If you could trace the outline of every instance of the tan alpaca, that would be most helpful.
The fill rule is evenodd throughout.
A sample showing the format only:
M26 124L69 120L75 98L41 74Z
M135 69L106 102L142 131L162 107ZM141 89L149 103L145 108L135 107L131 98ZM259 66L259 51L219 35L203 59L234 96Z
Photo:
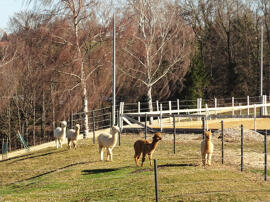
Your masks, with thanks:
M207 165L211 165L211 159L214 148L214 146L212 142L211 141L212 135L211 131L204 131L204 135L205 139L201 142L201 148L202 162L205 167L205 163Z
M156 133L153 137L153 141L151 142L150 142L147 140L137 140L134 144L135 155L134 156L136 165L138 166L138 161L141 155L142 154L143 154L141 166L143 166L143 162L144 164L146 154L148 154L151 167L152 165L152 156L158 144L158 143L162 138L160 133Z

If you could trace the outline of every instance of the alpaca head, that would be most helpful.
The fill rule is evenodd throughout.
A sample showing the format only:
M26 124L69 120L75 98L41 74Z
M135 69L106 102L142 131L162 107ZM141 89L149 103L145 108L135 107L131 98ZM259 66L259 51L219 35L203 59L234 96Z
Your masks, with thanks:
M60 122L61 128L65 128L67 126L67 122L66 121L62 121Z
M204 133L204 137L205 135L206 140L211 140L211 138L212 134L210 130L209 131L205 130Z
M76 129L80 129L80 125L78 124L76 124L75 127Z
M114 133L114 134L118 132L120 132L120 128L117 126L112 126L112 133Z
M153 141L157 142L161 140L162 140L161 135L158 131L153 137Z

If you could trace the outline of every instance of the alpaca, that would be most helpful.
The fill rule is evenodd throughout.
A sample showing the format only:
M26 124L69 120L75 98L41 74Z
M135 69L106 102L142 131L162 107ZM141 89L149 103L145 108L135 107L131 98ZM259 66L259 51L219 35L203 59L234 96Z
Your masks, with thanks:
M138 166L138 161L141 155L143 153L142 160L141 166L143 166L143 162L144 164L146 154L148 154L150 163L150 166L152 166L152 156L157 146L159 141L162 140L161 135L159 132L155 134L152 139L154 140L151 142L150 142L147 140L137 140L134 144L135 155L134 156L136 165Z
M75 130L73 129L69 129L67 132L68 147L70 150L73 143L73 148L75 148L76 150L77 146L77 142L80 131L80 125L78 124L75 125Z
M121 131L120 130L118 126L113 126L111 132L111 134L107 133L101 133L98 137L99 150L101 162L103 159L103 151L105 147L107 150L107 160L113 160L113 156L112 151L115 146L117 142L117 133Z
M67 122L65 121L61 121L60 124L61 127L58 127L54 129L54 136L56 144L56 148L58 148L59 147L58 144L59 143L61 149L62 147L62 142L65 140L66 136L66 130Z
M202 162L205 167L205 163L207 165L211 165L211 158L213 153L214 147L213 143L211 141L212 135L211 131L204 131L204 135L205 139L201 142L201 148Z

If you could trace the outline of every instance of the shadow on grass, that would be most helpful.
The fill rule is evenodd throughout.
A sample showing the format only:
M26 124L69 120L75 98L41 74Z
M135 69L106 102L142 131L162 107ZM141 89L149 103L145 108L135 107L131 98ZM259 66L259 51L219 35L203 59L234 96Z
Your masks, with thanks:
M97 174L102 173L112 172L115 171L120 170L120 168L109 168L107 169L100 169L86 170L82 170L83 175Z
M191 163L189 164L181 163L183 164L165 164L156 166L159 168L166 167L195 167L200 165L198 164Z
M8 163L8 164L12 164L20 161L31 159L45 156L53 154L61 153L66 151L67 150L63 150L59 151L56 151L44 153L45 154L36 155L33 153L34 154L29 154L25 155L12 158L6 160L4 161L13 160L15 161L13 161ZM13 159L18 159L16 160Z
M79 165L90 163L90 161L86 161L88 162L79 162L70 164L63 167L62 167L48 171L32 177L24 179L10 183L4 185L10 185L26 181L35 179L39 177L47 175L58 171L63 170L70 167L74 166Z
M127 167L113 168L108 168L100 169L96 169L88 170L90 169L84 170L82 170L83 175L89 175L93 174L106 173L116 171L127 168L130 168L130 166L125 166Z

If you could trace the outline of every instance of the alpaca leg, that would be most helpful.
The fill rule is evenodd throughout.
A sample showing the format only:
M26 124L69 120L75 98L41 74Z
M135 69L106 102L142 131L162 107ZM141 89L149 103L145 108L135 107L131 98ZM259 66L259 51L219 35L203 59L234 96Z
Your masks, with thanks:
M60 148L62 148L62 141L59 139Z
M143 162L144 164L146 154L144 152L143 154L141 166L143 166Z
M58 150L58 139L55 139L56 147Z
M206 162L205 158L205 155L206 154L202 153L202 162L204 167L205 165L205 160Z
M211 161L212 153L209 153L208 156L208 165L211 165Z
M100 160L103 161L103 147L101 146L99 146Z
M110 159L110 148L107 148L107 161L111 160Z
M67 145L68 143L68 149L72 148L70 146L70 141L69 139Z
M75 150L77 147L77 142L75 141L73 141L73 146Z
M109 160L113 161L113 157L112 148L108 148L109 154Z
M151 165L152 167L152 154L153 153L149 154L150 167Z
M141 153L135 153L134 157L136 165L136 166L140 166L138 164L138 161L141 155Z

